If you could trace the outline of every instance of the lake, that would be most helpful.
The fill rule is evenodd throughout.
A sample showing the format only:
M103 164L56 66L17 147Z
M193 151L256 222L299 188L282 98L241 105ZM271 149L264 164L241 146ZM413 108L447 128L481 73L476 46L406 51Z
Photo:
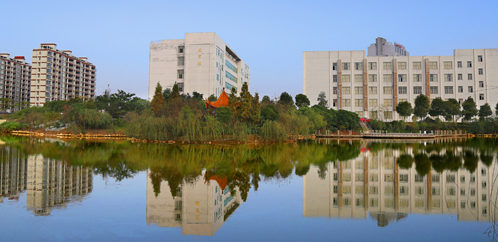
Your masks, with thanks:
M357 141L319 140L296 143L268 144L223 145L132 143L128 141L35 139L16 137L0 137L0 187L1 241L296 241L491 241L497 238L496 215L498 165L497 160L497 139L449 139L430 141Z

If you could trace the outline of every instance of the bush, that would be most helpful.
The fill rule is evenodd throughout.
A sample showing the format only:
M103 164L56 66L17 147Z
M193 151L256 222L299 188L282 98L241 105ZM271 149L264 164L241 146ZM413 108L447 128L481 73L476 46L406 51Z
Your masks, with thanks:
M12 121L8 121L1 124L0 125L0 131L4 132L8 132L14 130L18 130L22 128L22 125L18 122Z

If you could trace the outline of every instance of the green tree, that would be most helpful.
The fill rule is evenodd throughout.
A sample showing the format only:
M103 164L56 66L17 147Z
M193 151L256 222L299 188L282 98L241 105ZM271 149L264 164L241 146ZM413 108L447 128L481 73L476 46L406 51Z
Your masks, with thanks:
M441 116L445 116L445 101L444 101L439 97L438 97L431 101L429 115L433 117Z
M201 94L197 92L194 91L192 95L192 98L199 101L205 100L203 98L203 94Z
M237 96L237 91L235 87L232 87L231 92L229 95L229 98L228 105L232 110L232 111L234 118L238 117L239 111L238 106L239 108L239 99Z
M175 85L174 83L172 91L169 97L169 100L179 98L181 97L180 94L179 88L177 83L175 81Z
M163 108L165 102L164 98L162 94L162 88L158 81L156 87L155 92L152 100L150 105L153 112L156 117L159 117Z
M283 105L293 105L294 103L291 95L286 92L282 92L280 96L279 103Z
M208 98L208 100L212 102L217 101L217 99L215 95L213 94L211 94Z
M255 95L252 100L251 109L251 119L253 123L259 123L261 119L261 104L259 100L259 94L257 93L255 93Z
M296 106L300 108L303 107L308 107L310 105L310 101L306 95L302 94L299 94L295 96L295 100Z
M264 97L263 95L262 102L263 104L267 105L272 103L272 102L269 96L265 95Z
M406 117L408 117L413 113L413 109L410 103L406 101L405 101L398 103L398 105L396 107L396 112L406 120Z
M268 104L270 105L266 105L261 111L261 116L262 120L270 120L274 121L278 119L278 112L274 105L272 104Z
M164 89L162 94L165 102L168 103L169 101L170 95L171 97L172 90L170 88L166 88Z
M414 116L415 114L418 118L422 119L426 117L430 109L430 102L428 97L422 94L421 94L415 99Z
M445 120L451 120L451 119L455 121L455 116L457 116L461 114L460 107L460 103L455 99L451 98L446 101L445 100L444 110L445 116Z
M248 85L247 82L244 82L241 89L240 98L240 104L241 102L240 109L240 115L242 119L246 121L250 119L251 115L251 103L253 98L248 89Z
M468 121L472 119L472 117L476 116L478 114L478 110L477 109L476 104L472 97L469 97L463 102L462 107L462 113L461 113L464 118L464 120Z
M495 107L495 113L498 117L498 102Z
M318 103L318 107L319 106L323 107L328 108L328 102L326 98L325 92L321 91L323 92L320 92L317 99Z
M478 111L478 116L481 118L479 119L483 119L487 117L492 115L492 111L490 105L487 103L483 104L485 105L480 106L479 113Z

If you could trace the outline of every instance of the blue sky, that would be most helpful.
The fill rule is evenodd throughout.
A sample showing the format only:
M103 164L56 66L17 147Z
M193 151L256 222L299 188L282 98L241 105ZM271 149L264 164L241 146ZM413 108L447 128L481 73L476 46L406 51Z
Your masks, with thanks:
M68 49L76 56L85 56L97 66L97 95L101 94L109 83L113 93L118 89L134 93L143 98L147 98L149 45L152 40L184 38L184 33L199 32L215 32L251 67L251 92L257 91L261 95L278 96L285 90L293 96L302 92L302 51L365 50L378 36L403 44L411 55L453 55L453 49L498 48L498 1L413 1L409 4L402 1L202 1L93 1L2 1L2 24L0 28L0 53L9 53L13 56L24 55L31 64L32 49L38 48L40 43L56 43L61 50Z

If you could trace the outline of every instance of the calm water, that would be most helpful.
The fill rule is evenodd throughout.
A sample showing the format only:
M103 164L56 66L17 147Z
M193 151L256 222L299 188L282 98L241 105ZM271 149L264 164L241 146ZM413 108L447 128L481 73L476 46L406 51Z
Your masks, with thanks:
M498 171L496 141L491 139L448 140L431 143L392 143L349 141L344 142L328 141L259 146L220 146L149 144L134 144L127 142L94 142L23 139L3 136L0 148L0 187L1 241L229 241L332 241L492 241L495 237L496 200Z

